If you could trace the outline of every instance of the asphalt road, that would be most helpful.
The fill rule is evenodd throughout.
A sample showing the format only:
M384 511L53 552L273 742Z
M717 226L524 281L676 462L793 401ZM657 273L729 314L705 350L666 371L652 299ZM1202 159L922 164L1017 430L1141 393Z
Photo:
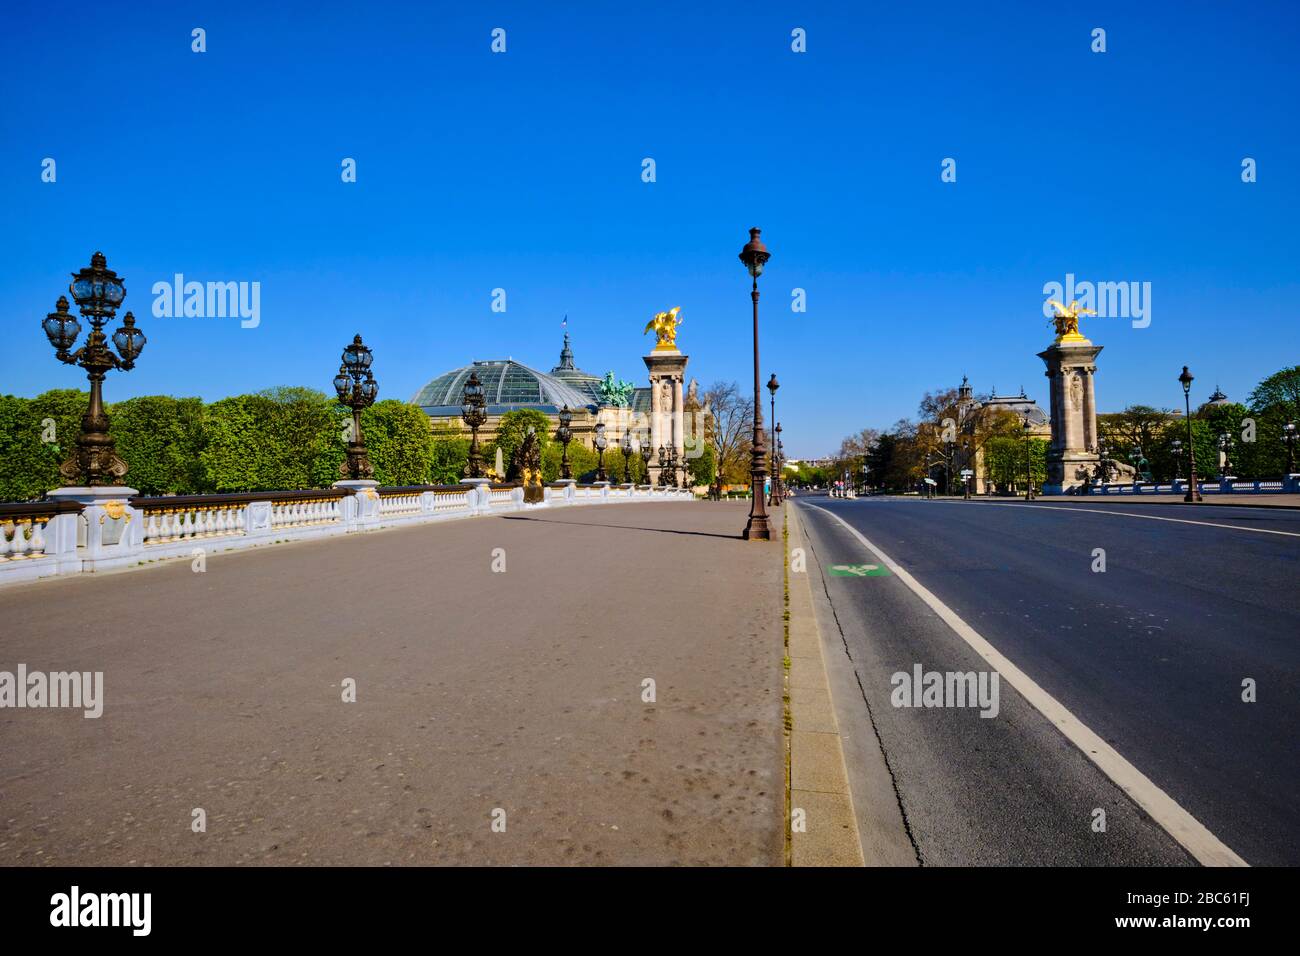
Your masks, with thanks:
M1300 726L1300 512L1270 509L1043 501L1032 503L871 498L844 500L819 497L797 499L813 548L808 565L829 601L830 625L840 630L875 725L917 853L923 863L1112 864L1193 863L1192 858L1018 693L1002 681L1000 715L986 720L969 708L910 709L891 705L891 675L921 662L925 670L987 671L987 663L896 576L834 576L826 567L878 561L854 536L820 508L838 515L884 552L1244 860L1253 865L1300 863L1300 761L1296 760ZM1257 702L1242 701L1245 678L1256 681ZM1093 829L1096 808L1106 810L1106 832ZM1105 550L1105 573L1093 571L1098 547Z

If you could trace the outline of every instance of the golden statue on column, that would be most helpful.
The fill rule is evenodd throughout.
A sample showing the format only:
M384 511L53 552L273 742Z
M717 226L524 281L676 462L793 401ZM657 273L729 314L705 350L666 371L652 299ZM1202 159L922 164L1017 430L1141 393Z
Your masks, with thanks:
M657 337L656 351L676 351L676 330L682 321L679 317L681 307L674 307L668 311L657 313L644 329L643 334L654 331Z
M1057 333L1056 343L1072 343L1091 344L1089 340L1079 332L1079 317L1085 315L1097 315L1096 311L1092 309L1079 307L1077 300L1072 302L1068 308L1056 300L1049 300L1048 304L1056 310L1056 316L1052 319Z

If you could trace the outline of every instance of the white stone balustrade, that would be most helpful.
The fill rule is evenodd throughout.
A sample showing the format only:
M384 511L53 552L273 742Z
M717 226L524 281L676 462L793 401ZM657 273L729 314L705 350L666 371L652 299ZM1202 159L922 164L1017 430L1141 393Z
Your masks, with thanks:
M22 504L0 504L0 585L54 575L88 572L227 551L287 541L376 530L396 526L531 509L617 501L692 500L692 491L672 488L612 488L607 484L580 486L573 482L561 482L545 487L542 502L525 503L523 486L458 485L399 488L368 487L306 492L270 492L227 495L143 497L124 487L121 499L103 495L79 501L64 499Z

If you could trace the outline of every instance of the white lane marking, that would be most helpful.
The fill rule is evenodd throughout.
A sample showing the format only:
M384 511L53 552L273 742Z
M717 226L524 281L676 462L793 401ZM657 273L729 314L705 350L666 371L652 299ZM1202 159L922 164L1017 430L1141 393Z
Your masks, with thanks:
M1141 772L1014 664L891 558L835 513L819 506L809 505L837 520L935 612L960 637L1095 764L1201 864L1207 866L1249 866L1246 862Z
M1056 506L1035 504L1031 506L1038 510L1054 510L1072 512L1084 512L1180 523L1294 537L1300 537L1300 533L1225 524L1219 523L1115 511L1069 506ZM1020 503L982 502L973 502L982 506L1021 507ZM956 504L955 500L943 503Z

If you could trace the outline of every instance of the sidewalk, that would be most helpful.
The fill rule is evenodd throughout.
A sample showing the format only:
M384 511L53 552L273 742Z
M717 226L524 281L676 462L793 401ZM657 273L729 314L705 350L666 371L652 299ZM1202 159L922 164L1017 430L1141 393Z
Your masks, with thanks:
M104 716L85 720L78 709L1 709L0 864L782 864L784 840L782 547L739 541L748 503L661 502L499 516L209 556L202 574L183 561L116 574L16 585L0 593L0 671L104 671ZM206 832L192 832L195 809L206 815ZM343 702L346 679L355 680L355 702Z

